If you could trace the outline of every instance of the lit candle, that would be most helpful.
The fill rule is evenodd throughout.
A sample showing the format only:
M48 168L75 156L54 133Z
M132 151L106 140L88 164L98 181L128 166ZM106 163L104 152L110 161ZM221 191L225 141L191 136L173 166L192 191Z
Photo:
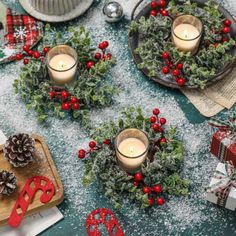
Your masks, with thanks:
M75 77L77 70L77 55L74 49L68 46L64 45L60 45L53 48L48 52L47 57L48 69L50 77L59 85L63 85L72 81Z
M190 52L193 54L197 51L199 46L202 33L202 25L201 21L197 18L193 16L189 15L184 15L176 18L172 26L172 39L177 48L182 51L186 52Z
M137 171L145 160L146 159L149 145L149 141L146 135L143 131L136 129L127 129L123 131L117 136L115 143L116 149L116 154L119 162L122 168L128 172L133 172Z

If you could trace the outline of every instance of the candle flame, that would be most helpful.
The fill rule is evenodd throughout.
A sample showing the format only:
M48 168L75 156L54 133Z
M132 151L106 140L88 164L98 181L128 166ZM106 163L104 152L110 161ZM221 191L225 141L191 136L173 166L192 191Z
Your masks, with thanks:
M184 37L187 39L189 35L187 30L184 30Z

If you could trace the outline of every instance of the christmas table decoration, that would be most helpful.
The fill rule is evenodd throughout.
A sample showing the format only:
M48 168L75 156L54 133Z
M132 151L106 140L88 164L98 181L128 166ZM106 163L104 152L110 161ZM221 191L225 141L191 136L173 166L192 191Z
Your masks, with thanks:
M206 86L223 78L232 70L236 54L234 38L236 34L236 23L232 16L222 7L218 6L213 0L209 0L203 4L202 1L197 0L192 3L186 0L182 1L161 1L153 1L140 12L134 21L130 24L129 43L135 61L140 69L149 77L155 81L167 86L174 88L186 87L187 88L199 88L204 89ZM179 30L182 36L190 37L189 31L186 36L187 24L189 29L189 21L186 21L186 16L193 22L198 22L196 26L191 25L191 32L195 32L196 38L192 34L194 43L190 48L186 50L187 46L192 40L182 40L176 35L175 31ZM204 29L202 36L201 22ZM179 20L181 20L180 24L176 25ZM201 34L202 38L201 43L200 42ZM172 30L172 38L171 35L171 28Z
M5 170L1 171L0 172L0 196L4 196L5 195L9 196L10 195L14 192L17 187L17 180L15 176L12 172L9 172Z
M117 123L112 121L105 124L95 130L93 136L95 141L90 141L89 146L90 150L79 149L78 154L79 159L84 159L85 165L84 185L87 186L98 179L103 188L105 195L109 197L114 204L116 208L121 207L122 199L126 197L139 203L142 209L153 205L155 200L158 205L162 205L166 202L164 197L168 194L175 195L188 195L189 180L180 178L180 168L184 158L184 152L183 143L177 137L177 132L176 128L172 127L168 129L165 127L166 119L159 116L160 111L156 107L153 111L153 115L149 118L144 116L141 109L131 107L130 109L126 109ZM133 173L126 172L119 164L117 160L114 144L116 137L123 129L139 129L146 133L150 142L149 149L146 160L142 165L140 169Z
M217 127L219 130L213 134L213 136L211 146L211 153L218 158L221 162L228 161L232 161L233 164L236 168L236 119L236 115L233 115L232 117L227 120L221 120L212 118L209 122L210 126Z
M20 133L21 134L16 134L12 136L10 136L7 140L3 150L4 152L4 157L15 167L23 167L27 165L31 162L32 162L34 158L34 154L36 150L35 145L35 140L30 136L28 134Z
M216 170L215 174L210 183L210 185L207 189L207 200L214 203L226 208L234 211L236 208L236 171L234 167L231 162L226 162L225 164L221 163L218 164Z
M61 118L69 116L73 119L79 119L85 127L89 126L89 110L94 107L103 107L111 104L113 95L117 93L118 89L110 85L109 81L104 79L109 70L115 63L111 53L107 51L109 45L109 41L104 41L99 44L97 52L91 45L91 40L87 31L82 26L79 31L69 27L70 34L69 38L62 35L54 30L48 24L46 27L46 35L43 41L44 47L42 52L29 50L28 48L25 48L24 61L25 66L22 67L22 72L19 79L16 80L14 84L16 91L27 105L27 108L34 109L37 114L39 122L44 122L50 116L54 115ZM50 47L60 44L63 44L73 48L78 54L78 61L77 72L75 80L60 86L50 79L47 68L47 62L43 59L47 53L50 53L48 43L53 39L53 43ZM64 73L59 72L60 76ZM59 77L56 78L58 83ZM54 76L56 71L53 71ZM52 70L50 73L52 75Z

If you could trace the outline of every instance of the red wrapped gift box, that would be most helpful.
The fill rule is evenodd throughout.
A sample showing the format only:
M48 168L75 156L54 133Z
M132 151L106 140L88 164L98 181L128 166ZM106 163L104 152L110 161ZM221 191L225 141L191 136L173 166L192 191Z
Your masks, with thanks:
M223 162L226 161L232 161L233 164L236 168L236 133L232 132L231 131L227 129L228 130L220 130L215 133L214 134L212 140L211 149L211 153L216 156L219 160Z

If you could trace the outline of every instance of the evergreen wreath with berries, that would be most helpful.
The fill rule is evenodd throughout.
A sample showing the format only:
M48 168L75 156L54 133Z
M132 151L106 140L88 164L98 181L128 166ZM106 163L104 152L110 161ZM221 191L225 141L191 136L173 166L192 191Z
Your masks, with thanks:
M61 118L69 116L73 119L79 119L85 127L89 125L89 110L94 107L99 107L111 105L113 95L117 93L118 89L110 85L108 81L104 79L109 70L115 63L111 53L106 51L109 45L108 41L104 41L99 44L97 52L91 45L91 40L87 31L81 26L78 31L73 28L69 28L70 36L65 36L51 28L49 24L45 26L45 35L41 45L50 45L50 47L46 46L38 46L42 53L32 50L26 46L22 47L25 53L16 55L16 60L23 60L24 65L19 79L14 81L15 91L27 105L27 109L33 109L37 114L39 122L44 122L50 116L55 115ZM72 82L63 86L56 86L54 82L49 78L45 57L50 48L61 44L68 45L75 49L78 54L78 74L76 79Z
M94 140L89 142L89 150L80 149L78 152L78 158L83 159L85 166L85 172L83 182L85 186L89 186L97 179L104 191L116 208L122 207L122 200L125 196L139 204L141 208L145 208L151 206L156 202L157 205L163 205L168 195L188 195L189 187L190 183L188 179L180 177L182 164L184 159L184 150L183 143L177 137L177 131L176 127L171 127L167 130L165 118L159 118L160 109L154 108L153 115L149 118L144 116L141 108L136 108L132 107L124 110L118 122L111 121L94 130L93 134ZM132 174L125 172L118 164L115 151L114 142L116 135L126 128L136 128L144 131L148 135L150 143L147 160L143 163L139 172Z
M197 3L191 3L190 0L181 0L177 1L171 0L157 0L151 2L149 6L150 10L148 18L143 16L137 21L132 21L129 31L131 37L137 37L137 32L139 39L138 46L135 50L135 53L140 56L142 62L137 64L139 69L148 71L148 77L154 77L165 78L177 86L181 87L186 86L198 87L203 89L220 73L219 69L225 68L236 59L231 53L235 45L235 41L230 34L230 27L232 22L224 17L218 8L219 6L212 0L208 0L203 8L200 8ZM182 52L176 48L171 39L170 35L173 19L180 15L186 14L198 17L202 22L204 27L204 31L201 43L197 54L186 53Z

